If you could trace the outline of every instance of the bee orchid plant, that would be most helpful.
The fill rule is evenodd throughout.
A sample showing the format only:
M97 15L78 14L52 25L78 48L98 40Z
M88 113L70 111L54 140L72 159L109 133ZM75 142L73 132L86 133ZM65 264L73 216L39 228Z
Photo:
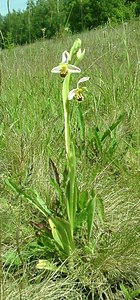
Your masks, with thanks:
M77 210L78 190L76 179L76 161L74 145L72 139L70 129L70 117L69 110L70 100L74 98L81 102L84 98L83 93L87 90L86 87L82 87L81 84L89 80L89 77L84 77L80 79L77 83L77 88L70 90L70 79L72 74L77 73L81 73L81 69L74 65L70 64L71 60L73 60L76 55L76 61L82 61L85 51L85 50L81 51L81 40L77 39L71 49L70 52L64 51L62 55L62 60L60 64L56 67L51 70L52 73L59 73L62 78L64 79L63 84L62 90L63 106L64 113L65 133L65 137L66 157L67 161L68 177L66 189L66 201L67 223L68 221L67 227L68 231L67 233L69 236L72 243L69 249L69 255L74 249L74 235L73 237L74 232L75 220ZM54 225L51 219L49 220L54 238L55 240L57 235L62 235L56 226L54 231Z
M36 191L32 191L33 197L31 195L27 195L23 189L19 189L11 180L7 179L6 184L15 192L22 196L38 209L49 221L49 231L45 231L45 239L51 239L50 247L54 246L61 258L70 258L70 265L73 265L71 258L76 247L75 244L75 230L80 227L81 229L83 222L87 224L87 244L89 242L91 235L96 203L96 196L93 190L91 194L87 191L80 191L77 183L76 168L76 162L75 149L70 128L70 108L71 100L75 98L78 102L82 102L84 98L84 94L88 89L82 85L89 80L89 77L83 77L77 81L77 85L74 89L70 90L70 80L72 75L81 73L81 69L70 62L74 61L79 62L84 58L85 50L81 51L81 40L77 39L74 43L69 53L67 51L63 51L61 63L50 71L53 73L58 73L63 78L62 89L63 109L64 113L65 135L66 160L67 172L66 178L62 187L59 181L57 180L58 176L50 178L50 182L55 191L59 200L60 208L61 212L58 217L57 212L52 212ZM50 263L46 260L40 260L37 265L37 269L51 268ZM55 166L53 166L55 174L58 175ZM49 233L51 228L51 234Z

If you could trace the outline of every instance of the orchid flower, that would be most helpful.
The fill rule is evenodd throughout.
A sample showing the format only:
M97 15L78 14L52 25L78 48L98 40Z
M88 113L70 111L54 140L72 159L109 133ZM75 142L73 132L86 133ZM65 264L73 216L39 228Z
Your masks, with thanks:
M62 60L60 64L56 67L55 67L50 71L53 73L59 73L61 77L65 78L64 77L69 73L67 72L72 73L80 73L81 71L81 69L75 66L68 63L70 55L69 54L67 51L64 51L62 55Z
M84 99L83 92L87 90L86 87L79 87L79 83L80 84L84 82L89 80L91 78L89 77L84 77L80 79L77 84L77 88L70 91L68 95L68 100L72 100L74 97L78 100L76 101L83 101Z

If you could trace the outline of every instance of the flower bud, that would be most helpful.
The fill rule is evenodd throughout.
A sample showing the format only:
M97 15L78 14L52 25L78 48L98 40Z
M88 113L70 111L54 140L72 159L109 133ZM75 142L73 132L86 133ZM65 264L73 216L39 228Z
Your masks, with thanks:
M77 53L77 57L78 61L81 61L83 59L85 52L85 48L82 52L81 49L82 48L80 48Z
M74 54L75 55L81 47L81 41L78 37L71 48L70 53L70 59L69 57L70 61L71 61L71 60Z

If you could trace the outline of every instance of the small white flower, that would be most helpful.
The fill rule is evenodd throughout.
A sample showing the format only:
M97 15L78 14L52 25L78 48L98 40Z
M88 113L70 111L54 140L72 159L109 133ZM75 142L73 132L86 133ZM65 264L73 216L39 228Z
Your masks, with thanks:
M89 77L84 77L80 79L77 84L77 88L70 91L68 95L68 100L72 100L74 97L79 101L85 100L84 99L83 93L86 89L86 87L81 87L80 89L79 84L80 84L84 82L89 80L91 78Z
M60 64L56 67L51 70L52 73L59 73L61 77L65 78L64 77L69 73L67 72L72 73L80 73L81 71L81 69L75 66L68 63L69 59L69 53L66 51L64 51L62 55L62 60Z

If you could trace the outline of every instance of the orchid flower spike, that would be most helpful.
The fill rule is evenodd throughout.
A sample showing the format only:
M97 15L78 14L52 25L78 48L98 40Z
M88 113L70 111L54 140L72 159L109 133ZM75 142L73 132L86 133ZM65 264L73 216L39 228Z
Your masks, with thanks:
M67 72L72 73L80 73L81 71L81 69L75 66L68 63L69 59L69 53L66 51L64 51L62 55L62 60L60 64L56 67L55 67L50 71L53 73L59 73L61 77L65 78L64 77L69 73Z
M71 100L75 97L77 101L81 102L82 101L84 100L83 92L87 90L86 87L79 87L79 83L80 84L84 82L89 80L91 78L89 77L84 77L80 79L77 84L77 88L70 91L68 95L68 100Z

